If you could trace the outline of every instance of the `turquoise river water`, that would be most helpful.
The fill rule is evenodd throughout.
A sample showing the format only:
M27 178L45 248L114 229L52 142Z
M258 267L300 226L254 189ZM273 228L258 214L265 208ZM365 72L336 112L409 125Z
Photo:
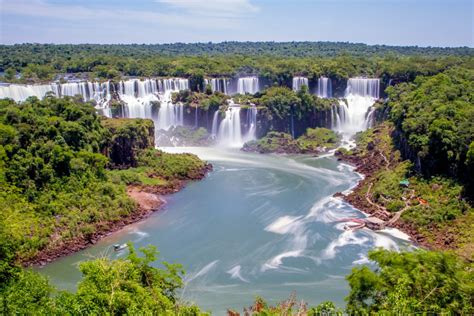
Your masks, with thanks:
M367 263L367 252L374 247L396 249L409 246L405 235L395 229L376 232L368 230L346 231L339 219L351 217L365 217L362 213L339 199L332 197L335 192L349 190L361 179L350 166L337 161L334 157L283 156L251 154L229 149L207 148L177 148L164 149L173 152L192 152L213 164L214 170L202 181L190 183L184 190L165 198L167 202L163 209L141 222L129 226L107 237L88 249L60 259L37 270L51 278L52 282L61 289L74 289L81 275L77 268L79 262L105 254L113 258L125 256L127 251L114 252L111 245L131 241L138 247L150 244L157 246L163 260L174 263L181 263L187 272L185 280L186 287L180 292L184 300L193 302L216 315L223 315L227 308L241 310L252 303L255 296L259 295L274 303L296 293L297 297L313 305L326 300L331 300L342 306L349 289L345 277L354 266Z

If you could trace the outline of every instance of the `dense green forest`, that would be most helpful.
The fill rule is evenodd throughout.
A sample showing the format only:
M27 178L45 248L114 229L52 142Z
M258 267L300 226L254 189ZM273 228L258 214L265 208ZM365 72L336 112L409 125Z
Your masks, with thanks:
M89 243L97 238L96 232L109 228L140 211L136 203L126 194L126 185L147 186L158 192L167 192L181 185L181 180L198 179L206 165L195 156L186 154L178 155L167 154L154 149L154 129L152 121L137 119L104 119L99 116L92 105L71 98L61 99L47 97L42 101L32 98L19 105L10 100L0 100L0 205L2 205L0 249L2 261L0 276L3 284L10 274L10 268L16 264L33 260L41 252L53 251L70 243Z
M390 79L395 82L413 80L418 75L433 75L454 65L465 64L474 65L474 50L470 48L410 48L337 43L224 43L217 44L126 45L58 45L28 44L8 46L0 46L0 71L5 71L4 80L15 82L41 82L63 77L67 74L73 74L91 79L116 79L126 76L151 77L159 76L168 77L172 76L196 78L208 77L231 76L239 74L257 74L274 84L290 84L293 76L299 74L314 78L325 76L337 79L344 79L362 75L381 78L386 84ZM15 77L17 72L21 74L20 80Z

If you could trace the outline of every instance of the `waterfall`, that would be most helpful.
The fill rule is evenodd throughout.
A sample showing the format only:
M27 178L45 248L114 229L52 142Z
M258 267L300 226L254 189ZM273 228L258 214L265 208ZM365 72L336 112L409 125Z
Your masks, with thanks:
M231 99L228 106L223 120L219 123L219 110L215 111L213 117L211 137L217 138L217 144L223 147L241 147L246 142L256 139L257 125L257 113L258 111L255 105L251 105L247 110L246 118L243 125L246 130L242 131L241 120L241 106L234 103L232 99Z
M332 96L332 83L330 79L325 77L320 77L318 80L317 91L316 95L322 98L331 98Z
M254 76L249 76L251 77L244 77L238 78L237 87L237 93L242 94L247 94L245 93L253 94L257 93L259 90L259 81L258 77Z
M49 92L53 92L57 96L59 96L59 92L56 84L38 85L22 85L13 84L9 85L0 87L0 99L9 98L19 102L26 100L28 97L33 96L37 97L41 99Z
M228 93L228 87L229 83L228 79L224 78L214 78L210 79L205 79L205 81L206 87L209 83L211 86L212 93L213 92L219 92L223 93L227 95Z
M345 98L347 102L342 101L333 109L332 120L332 128L342 133L345 137L349 138L357 132L365 130L370 124L370 119L373 115L371 107L379 96L380 83L380 79L358 78L351 78L348 82L345 94Z
M145 118L153 120L157 131L161 129L167 130L172 126L179 126L183 125L183 106L172 103L172 93L188 89L189 85L188 79L175 78L169 79L131 79L119 81L117 90L119 99L124 102L124 116L130 118ZM161 104L158 111L153 107L157 103ZM108 90L107 95L110 95L110 90Z
M309 87L308 78L304 77L302 77L296 76L298 77L293 77L292 85L292 89L295 91L297 91L301 90L302 86L304 85L308 87Z
M95 101L98 107L101 108L105 107L111 99L110 88L110 83L108 82L101 83L97 82L92 82L82 81L84 82L54 83L38 85L29 85L13 84L0 87L0 99L5 98L10 98L17 102L25 101L29 97L34 96L43 99L48 92L53 92L55 96L59 97L80 95L84 101Z
M364 78L350 78L347 85L346 95L350 94L355 95L366 97L370 97L374 99L379 99L380 79Z
M247 110L247 114L246 125L248 129L248 130L244 138L244 142L246 142L257 139L256 138L257 118L257 109L255 105L253 105Z
M219 110L216 110L213 115L212 128L211 135L214 139L215 138L217 137L218 125Z
M118 85L118 92L119 98L125 103L125 116L131 118L146 118L153 119L156 124L156 119L153 115L151 106L153 101L159 101L159 98L157 94L153 94L153 92L147 93L147 88L151 83L147 81L142 81L138 79L129 79L131 80L120 81ZM154 92L157 93L157 88ZM156 81L154 86L156 87Z
M243 144L241 133L240 116L240 106L230 105L225 112L225 117L221 122L218 130L218 134L217 138L218 140L218 144L225 147L241 147Z

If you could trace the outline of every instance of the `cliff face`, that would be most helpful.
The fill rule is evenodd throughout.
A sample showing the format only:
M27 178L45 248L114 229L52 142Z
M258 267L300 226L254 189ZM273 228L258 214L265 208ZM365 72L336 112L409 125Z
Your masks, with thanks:
M113 168L134 167L137 165L137 155L140 150L154 147L154 125L152 120L144 119L104 119L101 121L102 125L108 129L109 134L105 142L104 153L110 160Z
M263 138L268 132L273 131L282 132L294 135L294 137L298 137L304 134L308 128L322 127L331 128L331 113L330 109L324 110L313 109L307 113L303 117L291 116L280 119L272 115L268 109L259 107L257 114L257 138ZM209 133L212 130L213 116L216 109L204 109L197 107L192 107L186 106L184 113L184 123L188 126L201 127L205 128ZM243 107L240 112L240 121L242 130L246 131L249 127L248 117L250 109ZM224 118L224 114L219 114L219 122Z

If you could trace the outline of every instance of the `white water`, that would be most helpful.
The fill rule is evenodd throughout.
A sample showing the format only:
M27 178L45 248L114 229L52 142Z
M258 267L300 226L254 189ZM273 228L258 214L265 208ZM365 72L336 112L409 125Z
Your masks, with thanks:
M213 115L212 127L211 136L214 138L218 137L217 136L218 128L219 110L216 110Z
M155 122L156 130L162 129L167 130L173 126L183 126L183 106L181 105L172 103L172 93L184 90L189 89L189 83L187 79L177 78L170 79L145 79L147 80L132 79L120 82L118 88L118 94L120 99L125 102L125 116L132 118L146 118L151 119ZM153 102L159 102L160 106L157 116L152 107Z
M232 99L229 101L229 105L221 122L219 122L219 111L214 112L213 118L211 135L213 138L217 138L217 144L221 147L242 147L244 143L256 139L257 125L257 108L253 105L246 110L246 116L243 122L241 122L241 107L239 104L235 104Z
M328 98L332 97L332 84L330 79L325 77L322 77L318 79L317 93L316 93L319 97L324 98Z
M244 138L244 141L247 142L252 140L256 140L257 120L257 107L253 106L247 110L247 116L246 125L248 129L247 133Z
M221 122L218 129L218 133L217 137L219 145L225 147L242 147L243 143L241 131L240 116L240 106L230 105L226 111L224 119Z
M211 86L212 92L219 92L223 93L227 95L228 94L228 90L229 80L225 78L214 78L210 79L205 79L205 81L206 87L209 83Z
M254 76L250 76L248 77L244 77L238 78L237 87L237 93L242 94L247 94L245 93L253 94L257 93L259 90L259 81L258 77Z
M10 98L18 102L24 101L31 96L35 96L43 99L48 92L52 92L58 97L81 95L84 101L95 101L98 108L104 109L104 115L111 116L111 110L108 106L112 96L112 89L116 89L118 98L124 103L123 116L131 118L146 118L151 119L155 122L157 129L168 129L172 126L176 126L183 125L183 106L174 104L173 105L171 97L173 92L189 89L189 84L188 79L176 78L168 79L132 79L120 81L116 86L109 82L102 82L104 83L86 81L65 83L64 84L54 83L42 85L18 85L14 84L6 86L0 87L0 98ZM160 102L160 110L152 109L153 102Z
M308 78L304 77L296 76L298 77L293 77L292 83L292 87L294 91L298 91L301 90L302 86L305 86L309 88Z
M45 97L47 93L52 93L57 97L81 95L84 101L95 101L99 107L105 107L111 98L110 87L110 82L105 82L101 83L97 82L87 82L73 82L61 84L59 83L54 83L39 85L27 85L13 84L0 87L0 99L5 98L9 98L19 102L25 101L29 97L34 96L41 99Z
M341 100L338 106L331 110L332 120L332 128L337 131L342 133L344 138L348 139L356 133L364 130L370 127L370 120L373 113L371 107L379 97L380 81L379 79L358 78L352 78L348 80L345 96L347 103Z

